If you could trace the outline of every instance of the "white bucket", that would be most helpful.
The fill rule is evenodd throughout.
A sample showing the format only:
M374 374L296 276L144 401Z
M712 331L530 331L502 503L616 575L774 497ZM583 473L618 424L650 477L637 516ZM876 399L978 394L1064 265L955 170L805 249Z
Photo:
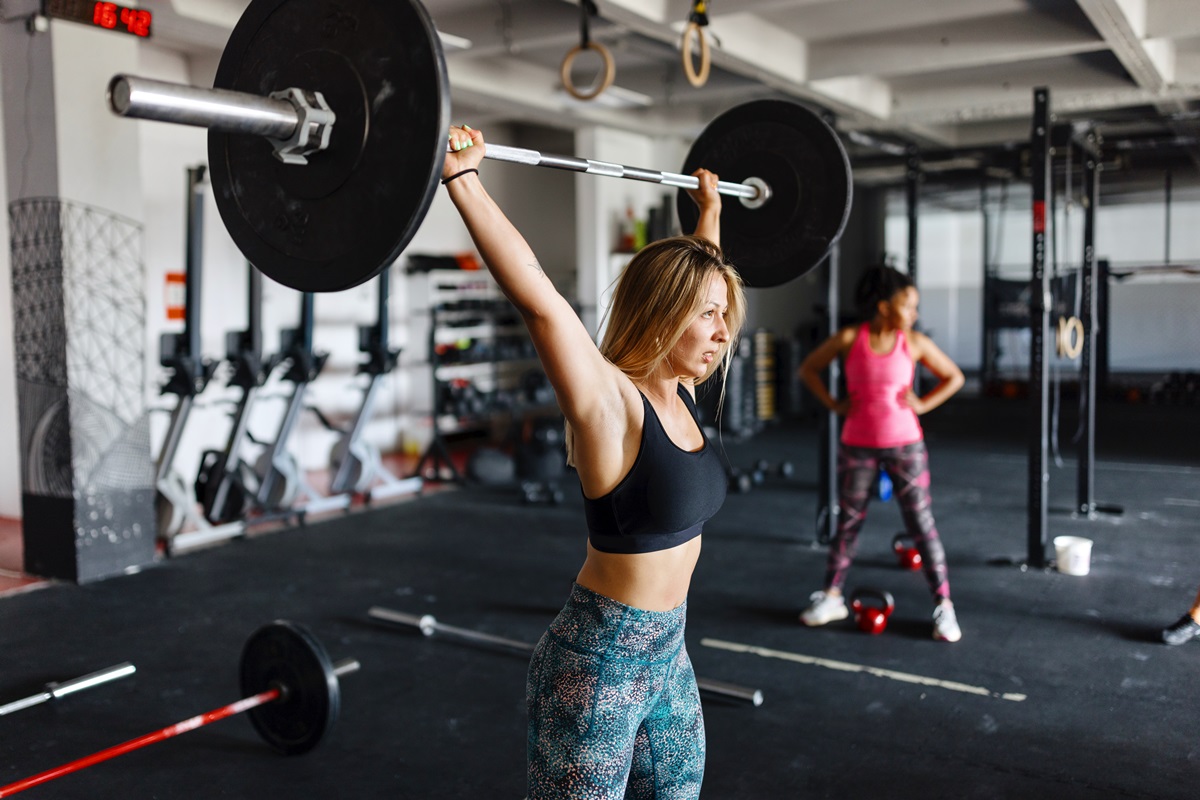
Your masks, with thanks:
M1056 551L1056 565L1059 572L1066 574L1080 576L1087 575L1090 570L1090 558L1093 541L1086 538L1074 536L1057 536L1053 541Z

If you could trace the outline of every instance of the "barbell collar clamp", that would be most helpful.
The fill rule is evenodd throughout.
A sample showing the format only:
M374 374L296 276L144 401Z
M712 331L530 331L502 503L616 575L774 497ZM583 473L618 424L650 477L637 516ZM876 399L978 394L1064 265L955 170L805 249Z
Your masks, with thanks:
M320 92L302 90L292 87L271 94L270 98L287 102L295 109L297 121L290 136L286 138L269 138L275 149L275 156L283 163L300 165L307 164L307 155L327 149L336 119L336 115Z

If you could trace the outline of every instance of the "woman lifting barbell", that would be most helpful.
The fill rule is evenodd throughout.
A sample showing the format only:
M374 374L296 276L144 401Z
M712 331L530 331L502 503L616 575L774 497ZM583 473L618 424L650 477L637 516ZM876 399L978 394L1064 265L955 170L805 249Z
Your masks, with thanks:
M527 678L529 799L573 797L604 798L641 797L697 798L704 769L705 735L694 673L684 643L686 596L699 551L702 525L722 506L727 480L722 460L697 423L694 387L717 374L745 318L742 281L719 248L720 197L715 174L698 169L699 188L689 192L701 211L694 235L673 237L647 245L628 264L616 283L603 340L598 348L577 315L542 271L529 245L486 192L477 172L486 147L480 131L452 126L443 180L492 276L523 317L566 420L568 459L578 470L589 532L586 557L565 605L535 648Z
M864 323L843 328L809 353L797 373L822 404L846 418L838 451L837 466L839 515L837 531L830 545L824 588L814 593L800 618L808 626L823 625L849 616L841 591L856 550L857 538L866 517L872 487L881 466L890 475L908 534L920 553L924 572L935 601L933 638L954 642L962 637L950 597L945 555L930 508L928 457L918 416L938 407L963 386L962 371L929 337L912 329L916 321L919 295L910 277L886 266L870 269L855 288ZM835 400L820 374L838 357L844 358L848 399ZM922 363L939 378L939 384L920 398L912 390L916 362Z

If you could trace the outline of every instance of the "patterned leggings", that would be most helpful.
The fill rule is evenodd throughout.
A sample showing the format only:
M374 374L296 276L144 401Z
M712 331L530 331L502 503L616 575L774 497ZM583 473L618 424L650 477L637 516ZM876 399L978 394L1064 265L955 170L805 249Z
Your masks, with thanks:
M566 604L537 645L532 658L527 681L529 800L608 800L633 799L678 800L698 798L704 770L705 735L696 679L684 645L686 604L665 613L632 608L575 584Z
M936 601L950 597L945 554L932 516L927 452L923 440L912 444L891 448L871 448L840 445L838 453L839 518L836 535L830 546L825 583L826 588L842 589L857 549L858 535L865 521L872 488L881 467L887 471L893 483L893 494L899 505L906 529L921 555L924 574Z

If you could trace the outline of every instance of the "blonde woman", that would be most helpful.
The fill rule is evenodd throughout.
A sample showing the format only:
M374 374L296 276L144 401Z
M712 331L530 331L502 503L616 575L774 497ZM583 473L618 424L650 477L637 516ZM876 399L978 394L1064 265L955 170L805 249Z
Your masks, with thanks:
M719 372L744 319L745 305L741 281L719 250L720 198L713 173L697 170L701 186L691 194L701 211L695 234L651 243L633 258L618 280L603 341L599 350L574 311L544 274L528 244L486 192L478 171L486 144L480 131L452 127L443 180L492 276L523 317L566 420L569 455L581 482L588 529L587 554L565 606L538 644L531 662L527 686L529 798L697 798L703 776L705 737L695 677L684 643L686 597L699 552L702 525L722 506L727 480L722 460L697 423L694 387Z

